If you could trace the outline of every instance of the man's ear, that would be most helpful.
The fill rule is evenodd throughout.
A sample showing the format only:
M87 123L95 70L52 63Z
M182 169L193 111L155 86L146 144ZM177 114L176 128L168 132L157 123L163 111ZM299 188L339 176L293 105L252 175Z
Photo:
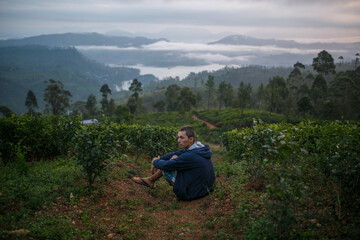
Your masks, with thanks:
M191 139L189 140L193 142L191 143L195 143L195 138L193 137L188 138Z

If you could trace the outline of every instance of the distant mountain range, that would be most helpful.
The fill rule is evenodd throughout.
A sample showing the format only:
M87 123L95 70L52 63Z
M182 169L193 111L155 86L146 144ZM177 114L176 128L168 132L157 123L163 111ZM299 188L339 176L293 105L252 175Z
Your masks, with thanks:
M0 46L12 46L39 45L55 47L75 47L83 54L87 57L101 63L125 66L134 66L138 65L158 67L193 66L207 65L209 64L238 65L291 66L298 61L307 64L311 64L313 59L320 51L325 50L329 51L333 56L336 61L341 55L345 61L352 61L360 50L360 42L348 43L300 43L289 40L265 39L256 38L240 35L235 35L224 37L219 40L206 43L197 43L171 42L164 38L149 38L133 36L113 36L103 35L96 33L66 33L62 34L57 34L43 35L19 39L0 40ZM131 35L130 33L122 32L118 32L118 34L124 34Z
M18 39L14 39L0 40L0 47L7 46L13 46L36 45L48 46L55 47L60 47L83 46L106 46L129 47L138 47L144 45L150 44L159 41L168 41L165 39L150 39L143 37L110 36L103 35L96 33L65 33L61 34L56 34L42 35L24 38Z
M323 43L319 42L309 43L301 43L290 40L262 39L239 35L232 35L214 42L210 42L209 45L216 45L239 46L246 48L253 49L249 52L251 55L250 60L250 64L270 66L291 66L298 61L304 64L310 64L320 51L325 50L331 54L336 62L340 56L347 61L351 62L356 59L355 54L360 52L360 42L346 43ZM239 54L233 53L237 56L241 56L241 52L237 53Z
M132 37L141 36L154 39L159 38L164 38L170 41L175 42L199 42L206 43L210 41L214 41L233 34L228 32L217 33L215 34L207 30L200 28L179 27L177 28L168 28L158 32L148 33L150 32L142 32L132 33L127 31L119 30L115 30L109 31L104 34L114 36L123 36Z
M211 44L217 44L238 45L261 46L275 46L283 48L287 48L310 49L316 49L335 50L333 49L353 50L355 56L356 51L360 51L359 46L360 48L360 42L348 43L322 43L318 42L312 43L299 43L295 41L291 40L264 39L255 38L241 35L233 35L221 39L217 41L208 43Z

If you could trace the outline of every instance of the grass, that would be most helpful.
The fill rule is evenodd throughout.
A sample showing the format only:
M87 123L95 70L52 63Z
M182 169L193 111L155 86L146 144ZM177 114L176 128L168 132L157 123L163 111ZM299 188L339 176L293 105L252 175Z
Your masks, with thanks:
M0 183L1 189L0 211L2 212L9 208L21 206L33 211L37 210L42 207L52 202L60 195L65 196L69 196L71 192L83 191L74 184L79 176L79 172L75 169L73 160L57 159L59 160L47 162L21 163L8 164L7 166L0 168ZM23 164L28 165L24 168Z
M51 216L37 216L36 212L43 210L54 203L59 197L69 199L70 194L76 195L81 194L85 190L75 185L79 175L78 171L74 168L74 162L68 159L58 159L54 161L29 163L19 162L0 167L0 230L0 236L5 238L7 232L18 229L27 229L31 232L32 236L38 239L60 239L59 236L63 236L70 239L76 235L76 231L69 220L64 215L58 214Z

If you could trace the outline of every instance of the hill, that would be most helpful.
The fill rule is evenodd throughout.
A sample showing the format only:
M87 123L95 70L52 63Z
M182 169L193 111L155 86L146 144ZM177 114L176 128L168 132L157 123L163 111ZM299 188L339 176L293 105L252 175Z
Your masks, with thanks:
M24 105L27 91L31 90L35 93L40 109L45 105L42 101L43 92L46 87L44 81L51 79L63 81L65 89L70 90L73 96L72 101L85 100L91 93L100 96L99 90L102 85L107 83L114 93L122 84L123 81L140 78L145 82L155 80L155 76L149 75L145 77L141 76L138 69L122 67L112 68L106 66L90 60L85 57L74 48L53 48L42 46L15 46L0 48L0 105L5 105L17 113L22 113L26 110Z
M334 43L336 42L328 43L319 42L309 43L301 43L291 40L266 39L257 38L241 35L232 35L221 39L217 41L211 42L208 44L218 44L237 45L260 46L275 46L285 48L313 49L326 49L331 50L341 48L350 50L350 49L354 50L354 54L359 46L360 42L346 43Z
M165 39L150 39L143 37L135 37L113 36L109 36L103 35L96 33L64 33L60 34L54 34L42 35L30 37L19 39L14 39L0 40L0 47L9 46L41 45L45 46L58 47L85 46L115 46L119 47L140 46L146 44L150 44L159 41L168 41Z
M252 57L251 62L258 65L271 66L289 66L298 61L299 61L305 64L311 64L314 55L322 50L326 50L333 54L334 59L338 59L340 56L347 61L351 61L355 59L355 54L359 52L360 42L345 43L325 42L302 43L291 40L265 39L256 38L240 35L232 35L210 43L208 44L210 45L240 46L245 49L251 49L251 53Z

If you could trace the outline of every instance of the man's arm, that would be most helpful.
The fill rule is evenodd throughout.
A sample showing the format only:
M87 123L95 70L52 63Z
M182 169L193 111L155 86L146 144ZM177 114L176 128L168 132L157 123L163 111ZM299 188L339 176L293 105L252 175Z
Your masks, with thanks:
M152 174L154 174L156 171L157 170L153 163L155 162L153 161L160 159L160 156L156 157L155 156L152 160L151 169L150 169ZM178 156L174 154L174 155L171 156L170 160L177 158Z
M191 169L198 166L199 162L197 159L197 157L190 153L185 153L181 155L170 160L163 160L162 158L153 160L153 164L156 168L168 171L173 171Z
M185 150L179 150L174 152L173 152L160 156L160 159L164 160L168 160L172 159L172 155L173 157L174 155L179 156L185 152Z

